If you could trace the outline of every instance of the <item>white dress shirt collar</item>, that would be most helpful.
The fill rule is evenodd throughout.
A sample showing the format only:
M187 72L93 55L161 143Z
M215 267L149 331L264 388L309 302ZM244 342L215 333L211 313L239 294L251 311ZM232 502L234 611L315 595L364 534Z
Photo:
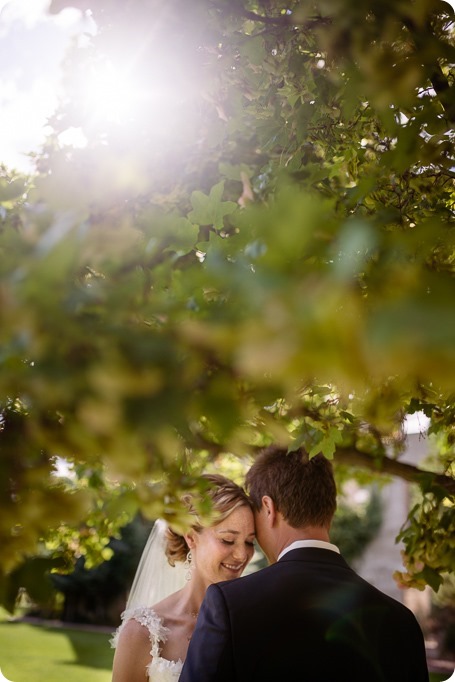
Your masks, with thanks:
M293 542L282 550L278 557L277 562L288 552L294 549L301 548L314 547L326 549L340 554L339 548L335 545L331 543L325 541L313 539L309 539L305 540L298 540Z

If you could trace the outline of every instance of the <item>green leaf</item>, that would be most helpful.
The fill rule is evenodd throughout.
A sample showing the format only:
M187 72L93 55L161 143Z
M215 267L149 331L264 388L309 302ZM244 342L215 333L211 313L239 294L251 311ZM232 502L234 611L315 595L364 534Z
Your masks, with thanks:
M440 573L426 565L423 570L416 576L418 577L422 577L429 586L436 592L438 591L443 581L443 578Z
M236 203L231 201L222 201L222 197L224 190L224 180L211 187L209 195L197 190L192 192L191 197L191 204L194 208L188 215L189 220L194 224L203 225L211 225L216 229L222 229L224 222L223 217L234 212L238 207Z
M262 64L264 60L267 56L264 45L264 40L261 36L256 36L252 38L248 37L243 44L241 48L241 52L242 56L247 57L248 62L258 66Z
M288 447L287 453L288 452L289 453L293 452L297 450L301 447L304 446L307 439L307 437L305 433L300 433L295 439Z
M10 182L3 178L0 178L0 203L7 202L17 198L24 194L26 187L25 181L19 178Z
M234 165L229 163L221 162L219 165L219 171L222 176L229 180L237 181L242 182L242 174L251 179L254 173L254 169L247 165L242 163L243 164Z
M337 446L342 440L342 435L340 431L335 427L331 427L319 442L312 448L309 453L310 458L314 457L318 453L322 452L323 455L329 459L333 458Z

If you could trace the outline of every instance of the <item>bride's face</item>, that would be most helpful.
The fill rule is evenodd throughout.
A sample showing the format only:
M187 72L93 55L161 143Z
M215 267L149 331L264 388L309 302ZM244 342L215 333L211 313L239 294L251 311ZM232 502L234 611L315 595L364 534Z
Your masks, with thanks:
M240 577L246 566L254 554L254 543L255 533L253 512L247 507L240 507L235 510L225 519L216 526L205 528L199 533L194 533L194 547L192 551L195 570L207 585L224 580Z

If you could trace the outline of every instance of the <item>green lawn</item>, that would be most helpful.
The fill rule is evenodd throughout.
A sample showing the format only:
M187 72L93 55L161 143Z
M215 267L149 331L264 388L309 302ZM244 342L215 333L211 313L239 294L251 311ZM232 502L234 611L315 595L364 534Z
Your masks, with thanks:
M113 652L109 643L110 634L65 628L55 628L8 621L0 614L0 669L3 676L12 682L111 682L111 675ZM430 674L430 682L443 682L451 675Z
M73 629L64 629L20 623L12 623L0 618L0 669L3 676L12 682L111 682L111 676L113 652L109 643L110 635L106 633L92 632Z

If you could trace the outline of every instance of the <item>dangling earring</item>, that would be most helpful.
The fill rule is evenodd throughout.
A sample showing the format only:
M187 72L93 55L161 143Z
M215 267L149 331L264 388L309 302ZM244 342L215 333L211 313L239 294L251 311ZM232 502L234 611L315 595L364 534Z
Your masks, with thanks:
M188 582L191 578L193 569L192 558L192 554L191 550L189 550L186 556L186 558L183 565L185 570L185 578Z

